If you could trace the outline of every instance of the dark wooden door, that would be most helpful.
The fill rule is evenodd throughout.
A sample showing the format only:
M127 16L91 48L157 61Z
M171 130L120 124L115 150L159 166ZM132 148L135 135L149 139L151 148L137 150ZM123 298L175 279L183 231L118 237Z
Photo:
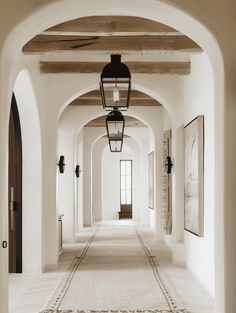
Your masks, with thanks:
M22 147L21 132L19 115L16 100L13 93L10 115L9 124L9 192L8 190L9 197L9 273L22 273Z

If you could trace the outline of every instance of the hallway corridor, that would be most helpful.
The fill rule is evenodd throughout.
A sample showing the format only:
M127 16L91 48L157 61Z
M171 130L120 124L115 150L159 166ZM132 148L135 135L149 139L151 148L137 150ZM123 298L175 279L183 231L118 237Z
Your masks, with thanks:
M19 283L19 290L10 292L11 302L18 292L18 299L11 307L11 313L36 313L44 307L43 312L77 312L77 310L93 311L130 310L155 310L155 312L167 313L171 312L180 313L213 313L213 302L206 293L184 268L171 265L171 252L164 244L152 241L151 232L135 226L130 222L105 223L97 226L89 233L85 232L78 237L78 244L66 244L60 263L58 271L39 275L33 278L29 276L28 288L23 290ZM11 284L16 283L18 275L10 275Z

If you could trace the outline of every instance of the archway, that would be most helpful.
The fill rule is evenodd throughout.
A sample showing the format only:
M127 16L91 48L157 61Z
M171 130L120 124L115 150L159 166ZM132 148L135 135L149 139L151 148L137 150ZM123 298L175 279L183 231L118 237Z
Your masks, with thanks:
M23 272L38 272L38 273L42 271L42 178L41 135L39 117L37 104L29 74L27 70L21 70L16 79L14 87L14 91L18 107L21 122L22 136L22 150L23 154L22 163L23 170L22 175L22 183L23 191L22 198L23 206L22 225L23 232L22 236L23 250Z
M173 9L172 14L173 12L173 11L178 13L171 23L175 24L175 21L179 26L179 28L185 28L186 32L189 32L189 34L192 30L192 36L194 37L193 33L194 34L195 33L197 39L199 39L199 43L201 40L198 38L200 38L200 34L201 32L199 31L199 36L197 35L193 29L197 24L199 26L201 26L197 23L194 23L194 21L193 21L194 27L193 27L189 30L187 30L187 24L183 23L183 18L192 20L184 14L181 14L181 12L175 9ZM222 125L222 121L220 118L219 110L221 114L222 107L221 105L223 89L222 91L222 81L221 83L217 82L219 83L219 88L217 88L218 86L216 83L215 88L215 92L219 92L219 94L216 94L216 101L219 101L219 105L217 111L218 114L216 114L217 118L219 118L219 125L223 126ZM222 167L222 161L221 159L217 159L218 162L219 160L219 167L218 167L221 174L223 172ZM142 9L140 5L140 12L136 13L144 16L145 14L148 15L147 10L143 10L143 13L141 12L143 8ZM153 14L153 19L157 19L156 15L155 17L154 15L156 14L157 11L153 9L154 6L155 9L155 7L154 3L151 4L153 5L152 9L155 13L151 13L150 11L150 16ZM223 147L222 142L223 144L223 140L221 136L217 137L221 139L221 140L220 144L217 146L222 148ZM222 64L220 61L220 64L216 64L220 70L222 70ZM171 8L165 4L160 4L165 7L171 11ZM218 188L219 192L218 195L222 195L222 193L220 193L221 188ZM220 198L218 202L216 203L222 203L222 198ZM221 240L223 236L223 233L220 234L221 238L220 236ZM221 183L220 182L218 187L221 187ZM101 10L104 9L101 5ZM166 19L163 16L162 20ZM200 29L197 27L195 28L199 30ZM218 47L216 50L219 52ZM222 150L220 155L222 156ZM168 15L166 11L166 16ZM39 12L42 13L46 13L44 12ZM209 42L212 42L210 39ZM139 9L136 10L139 11ZM148 12L150 10L149 8ZM30 23L32 21L31 19ZM222 215L220 214L219 214L220 216ZM46 15L45 18L46 20Z

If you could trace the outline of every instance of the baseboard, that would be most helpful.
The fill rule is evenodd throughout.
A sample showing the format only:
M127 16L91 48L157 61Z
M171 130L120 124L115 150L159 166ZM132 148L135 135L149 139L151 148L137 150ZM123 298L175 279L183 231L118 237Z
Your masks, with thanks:
M58 268L58 264L48 264L44 265L43 269L44 271L44 272L56 270Z
M193 270L191 267L187 266L186 267L187 269L194 278L195 279L196 279L203 288L212 299L214 299L215 296L212 290L210 289L209 288L201 279Z

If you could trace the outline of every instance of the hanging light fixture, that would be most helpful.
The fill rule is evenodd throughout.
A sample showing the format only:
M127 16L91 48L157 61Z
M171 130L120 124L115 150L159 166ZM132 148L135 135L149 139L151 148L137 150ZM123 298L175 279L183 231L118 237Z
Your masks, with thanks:
M125 120L121 112L116 108L111 112L109 113L106 119L106 123L107 135L109 140L123 140L124 128L125 124Z
M101 75L100 88L103 107L106 110L112 110L116 107L120 110L127 110L129 106L130 95L131 87L131 75L129 70L127 66L123 63L121 63L121 55L111 55L111 62L106 65L103 69Z
M122 139L109 139L109 143L110 151L113 152L120 152L122 151L123 141L123 136Z

